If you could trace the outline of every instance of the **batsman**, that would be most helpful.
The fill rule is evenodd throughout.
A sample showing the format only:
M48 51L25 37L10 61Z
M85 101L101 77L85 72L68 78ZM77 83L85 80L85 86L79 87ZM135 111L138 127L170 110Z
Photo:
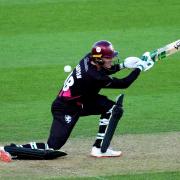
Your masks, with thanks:
M143 58L131 57L127 58L121 63L114 63L116 58L118 58L118 52L114 48L111 42L104 40L102 40L95 43L92 47L91 51L86 55L82 59L79 63L69 75L65 81L63 86L52 104L51 110L53 118L49 136L47 143L38 143L34 142L22 145L12 145L20 148L41 149L47 150L48 149L59 150L66 142L79 118L83 116L96 115L100 115L98 132L94 143L91 150L90 155L94 157L116 157L121 156L122 152L114 150L110 147L111 140L116 129L117 125L123 114L123 99L124 95L120 94L114 101L105 96L100 94L100 90L103 88L114 89L123 89L127 88L137 79L141 72L150 69L154 63L152 60L149 52L144 53ZM130 73L127 77L121 78L112 77L111 75L126 68L131 69ZM9 149L4 148L4 154Z

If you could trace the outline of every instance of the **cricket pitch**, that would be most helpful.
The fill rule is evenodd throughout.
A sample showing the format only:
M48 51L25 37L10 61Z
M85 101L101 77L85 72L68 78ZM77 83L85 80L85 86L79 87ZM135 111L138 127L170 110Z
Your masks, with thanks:
M114 175L150 172L176 171L180 171L180 152L179 154L180 145L179 141L180 137L180 132L172 132L167 133L128 135L115 136L111 145L115 149L122 150L124 156L116 158L94 158L89 155L94 139L92 138L71 138L67 143L62 149L68 153L68 156L63 157L55 160L43 161L18 161L18 160L8 163L0 162L0 179L23 178L42 178L65 177L84 177L101 176Z

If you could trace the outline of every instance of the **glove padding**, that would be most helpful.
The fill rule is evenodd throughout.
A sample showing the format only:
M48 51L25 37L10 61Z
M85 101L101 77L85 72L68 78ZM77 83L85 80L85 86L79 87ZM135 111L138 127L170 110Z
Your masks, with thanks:
M152 59L151 60L150 52L145 52L142 57L140 61L136 63L136 67L140 69L142 71L146 71L153 67L154 63Z
M143 60L139 59L141 58L135 57L129 57L125 59L123 63L120 64L121 69L125 68L132 69L137 68L137 63Z

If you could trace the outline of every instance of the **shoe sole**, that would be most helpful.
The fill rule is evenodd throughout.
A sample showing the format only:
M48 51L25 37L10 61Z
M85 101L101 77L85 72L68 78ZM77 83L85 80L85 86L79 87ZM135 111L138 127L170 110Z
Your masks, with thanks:
M0 150L0 160L6 162L11 162L12 160L11 155L9 153L2 150Z
M114 156L98 156L90 155L91 157L98 158L110 158L121 157L122 156L122 152L120 155Z

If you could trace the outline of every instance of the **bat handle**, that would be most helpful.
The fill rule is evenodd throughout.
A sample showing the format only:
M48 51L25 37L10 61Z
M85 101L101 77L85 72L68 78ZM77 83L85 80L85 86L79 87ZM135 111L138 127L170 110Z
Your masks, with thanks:
M155 50L151 52L150 53L151 58L154 62L158 61L158 52L159 51Z
M155 62L159 60L158 51L157 50L153 50L155 51L150 52L151 59ZM144 60L144 59L143 55L140 59Z

